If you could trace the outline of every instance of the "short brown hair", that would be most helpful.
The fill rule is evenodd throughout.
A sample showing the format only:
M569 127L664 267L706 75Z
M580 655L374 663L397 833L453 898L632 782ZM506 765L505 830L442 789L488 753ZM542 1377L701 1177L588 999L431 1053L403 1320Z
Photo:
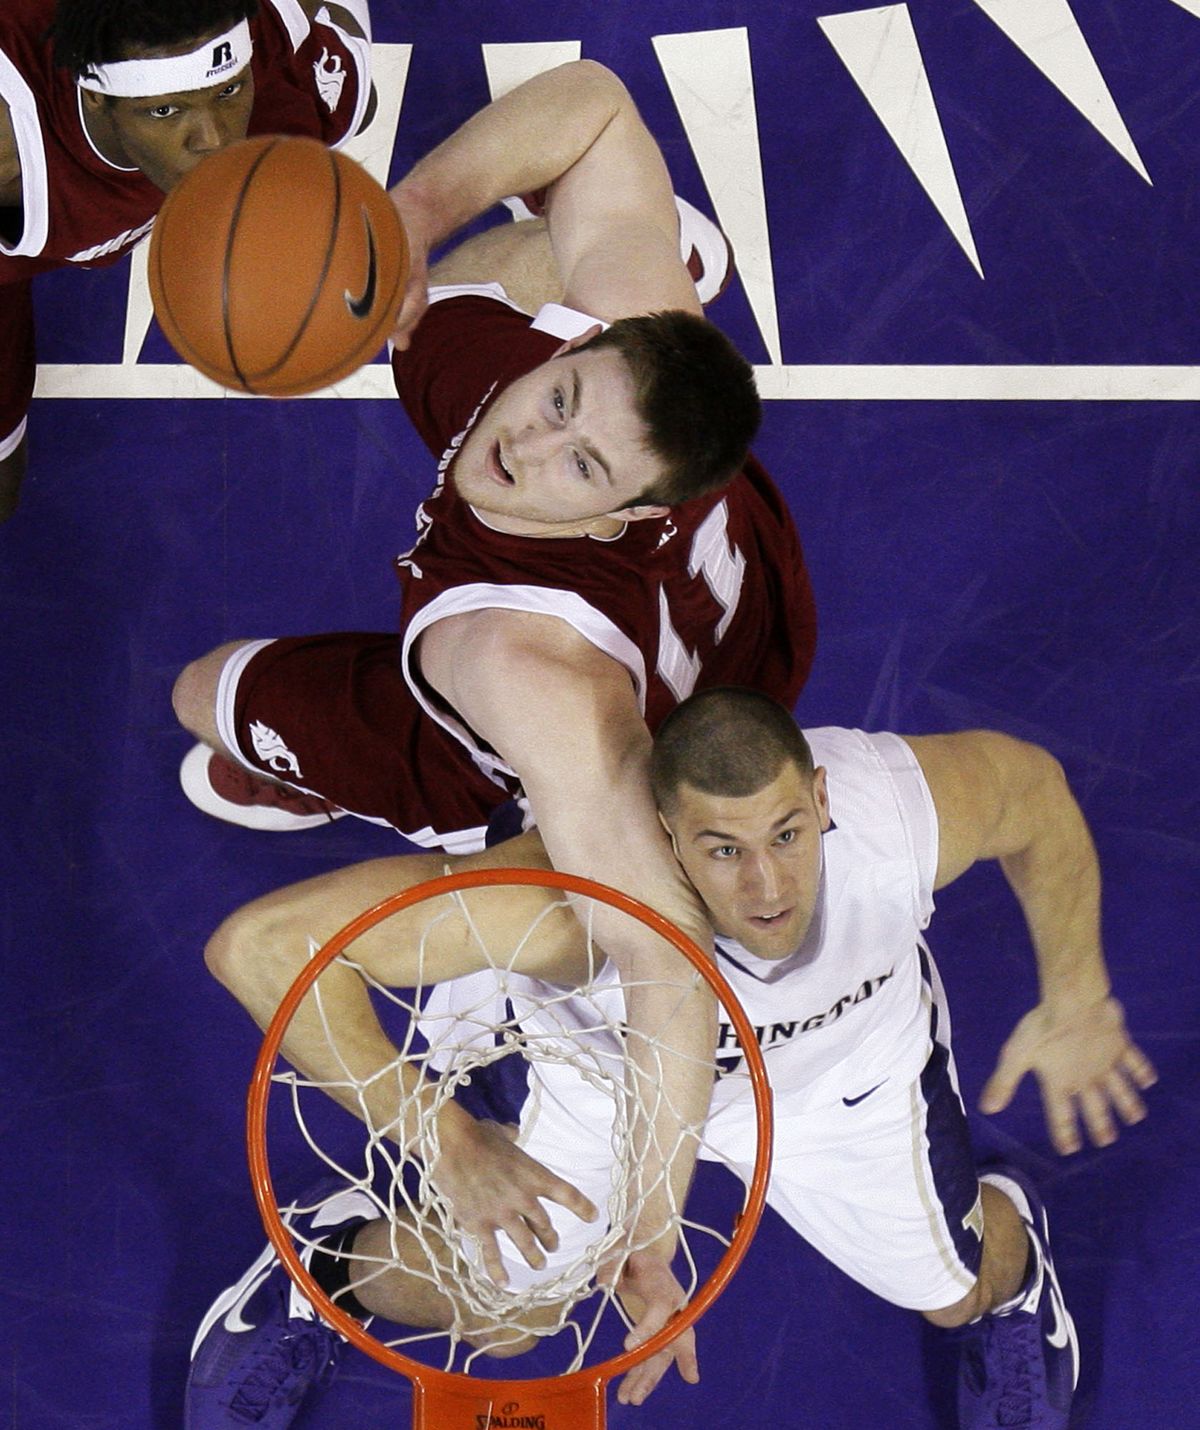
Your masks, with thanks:
M815 768L811 749L792 715L782 705L758 691L737 687L715 687L693 694L668 715L655 734L650 763L650 781L657 806L668 815L675 806L680 788L686 785L705 793L737 798L755 794L775 779L788 761L794 762L801 772L810 776Z
M621 354L633 380L638 415L649 430L649 446L667 468L638 498L638 502L674 505L724 486L740 470L761 419L761 405L751 366L723 333L702 317L682 310L669 311L620 319L585 344L585 348L613 348Z

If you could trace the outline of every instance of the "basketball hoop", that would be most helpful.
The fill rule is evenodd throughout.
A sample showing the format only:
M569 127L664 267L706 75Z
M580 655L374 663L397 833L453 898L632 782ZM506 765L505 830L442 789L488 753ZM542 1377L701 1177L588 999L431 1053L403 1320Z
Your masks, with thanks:
M254 1194L267 1232L285 1269L323 1319L365 1354L413 1382L413 1430L502 1430L509 1426L538 1426L548 1430L604 1430L606 1384L669 1345L714 1303L744 1256L763 1211L771 1154L770 1091L757 1038L733 991L705 953L679 930L643 903L594 881L546 870L482 869L433 879L385 900L360 915L316 950L281 1002L265 1033L249 1092L247 1134ZM563 1045L579 1042L583 1077L596 1086L610 1077L592 1044L619 1047L631 1032L617 1020L541 1041L513 1023L513 999L531 1026L555 1013L560 1002L600 1010L613 991L612 972L591 939L591 917L598 903L640 922L673 946L692 966L687 975L692 987L707 982L737 1033L753 1095L757 1150L743 1205L727 1233L676 1213L675 1220L692 1284L685 1286L688 1302L666 1326L637 1347L592 1364L582 1364L596 1337L596 1323L607 1311L625 1317L613 1290L596 1287L594 1272L613 1246L603 1240L589 1255L573 1289L554 1288L567 1306L552 1335L569 1328L576 1354L566 1372L527 1379L485 1378L469 1372L475 1354L466 1357L466 1369L452 1369L456 1348L452 1332L422 1332L385 1343L327 1296L312 1278L280 1210L268 1162L268 1112L274 1090L284 1089L306 1143L325 1165L370 1194L383 1216L392 1216L398 1199L370 1190L382 1158L396 1184L409 1153L386 1150L388 1130L370 1127L366 1171L351 1173L346 1158L321 1147L302 1103L310 1088L325 1093L333 1087L275 1068L288 1027L306 997L313 993L320 1008L319 978L337 961L361 971L347 952L363 933L428 900L431 912L421 940L436 938L439 904L465 912L464 891L519 886L557 891L546 907L573 909L586 935L589 966L597 972L585 987L538 998L527 977L509 973L514 951L488 951L480 966L494 971L507 1013L471 1014L475 1036L449 1048L439 1042L435 1055L406 1034L398 1060L440 1070L439 1088L467 1084L476 1070L515 1053L536 1069L540 1057L556 1071L564 1063ZM434 1366L410 1353L438 1336L450 1339L450 1361ZM421 1025L423 989L409 996L371 986L400 1005L411 1025ZM693 1249L710 1237L724 1249L703 1281ZM610 1204L629 1211L640 1193L635 1171L624 1169L626 1179ZM525 1334L516 1303L497 1313ZM421 1219L426 1209L408 1195L403 1214ZM337 1034L322 1011L325 1036L333 1042ZM460 1259L454 1275L470 1275L471 1267ZM446 1240L445 1229L430 1218L430 1229ZM617 1117L612 1142L620 1143Z

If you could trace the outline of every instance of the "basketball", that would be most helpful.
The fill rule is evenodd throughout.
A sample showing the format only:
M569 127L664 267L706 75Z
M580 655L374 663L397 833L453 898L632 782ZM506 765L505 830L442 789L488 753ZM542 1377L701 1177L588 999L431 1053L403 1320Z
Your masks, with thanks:
M262 136L239 142L202 160L167 196L153 227L149 255L149 280L155 312L164 333L179 355L201 372L230 389L279 397L312 392L348 376L377 353L394 325L408 271L407 243L399 217L385 190L355 161L305 137Z

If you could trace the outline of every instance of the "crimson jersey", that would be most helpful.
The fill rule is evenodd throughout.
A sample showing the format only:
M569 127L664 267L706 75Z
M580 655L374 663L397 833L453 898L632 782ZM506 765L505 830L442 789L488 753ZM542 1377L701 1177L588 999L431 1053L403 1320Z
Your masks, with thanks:
M548 359L561 344L563 310L552 305L534 320L494 297L473 293L433 302L407 351L393 356L397 388L423 441L443 459L436 488L418 512L419 540L397 563L403 594L403 660L406 679L428 714L468 746L482 771L503 780L512 773L430 697L413 666L413 647L420 633L441 618L480 608L503 608L557 615L628 670L650 730L693 690L724 684L752 686L792 707L811 665L815 642L815 615L811 589L791 514L765 471L753 457L727 488L673 508L665 517L629 523L616 537L529 538L495 531L458 497L452 478L454 457L466 431L498 390Z
M20 233L0 231L0 282L13 282L67 263L96 266L114 262L149 231L164 195L138 171L118 168L101 157L91 145L82 121L79 91L70 73L54 63L50 43L44 37L53 15L54 0L5 0L0 12L0 97L9 107L21 165L23 194ZM369 44L324 23L311 25L297 0L261 0L257 17L251 21L255 98L249 125L250 135L277 132L315 137L335 146L358 129L369 96Z

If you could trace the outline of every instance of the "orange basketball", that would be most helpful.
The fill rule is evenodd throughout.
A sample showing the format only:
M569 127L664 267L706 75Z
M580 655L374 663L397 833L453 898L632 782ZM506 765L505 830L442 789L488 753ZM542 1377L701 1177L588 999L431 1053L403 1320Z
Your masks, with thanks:
M392 329L408 273L407 241L400 220L384 189L355 161L305 137L263 136L239 142L203 160L168 194L153 227L149 256L149 279L155 312L167 337L180 356L213 380L236 390L280 396L304 394L343 379L375 355Z

